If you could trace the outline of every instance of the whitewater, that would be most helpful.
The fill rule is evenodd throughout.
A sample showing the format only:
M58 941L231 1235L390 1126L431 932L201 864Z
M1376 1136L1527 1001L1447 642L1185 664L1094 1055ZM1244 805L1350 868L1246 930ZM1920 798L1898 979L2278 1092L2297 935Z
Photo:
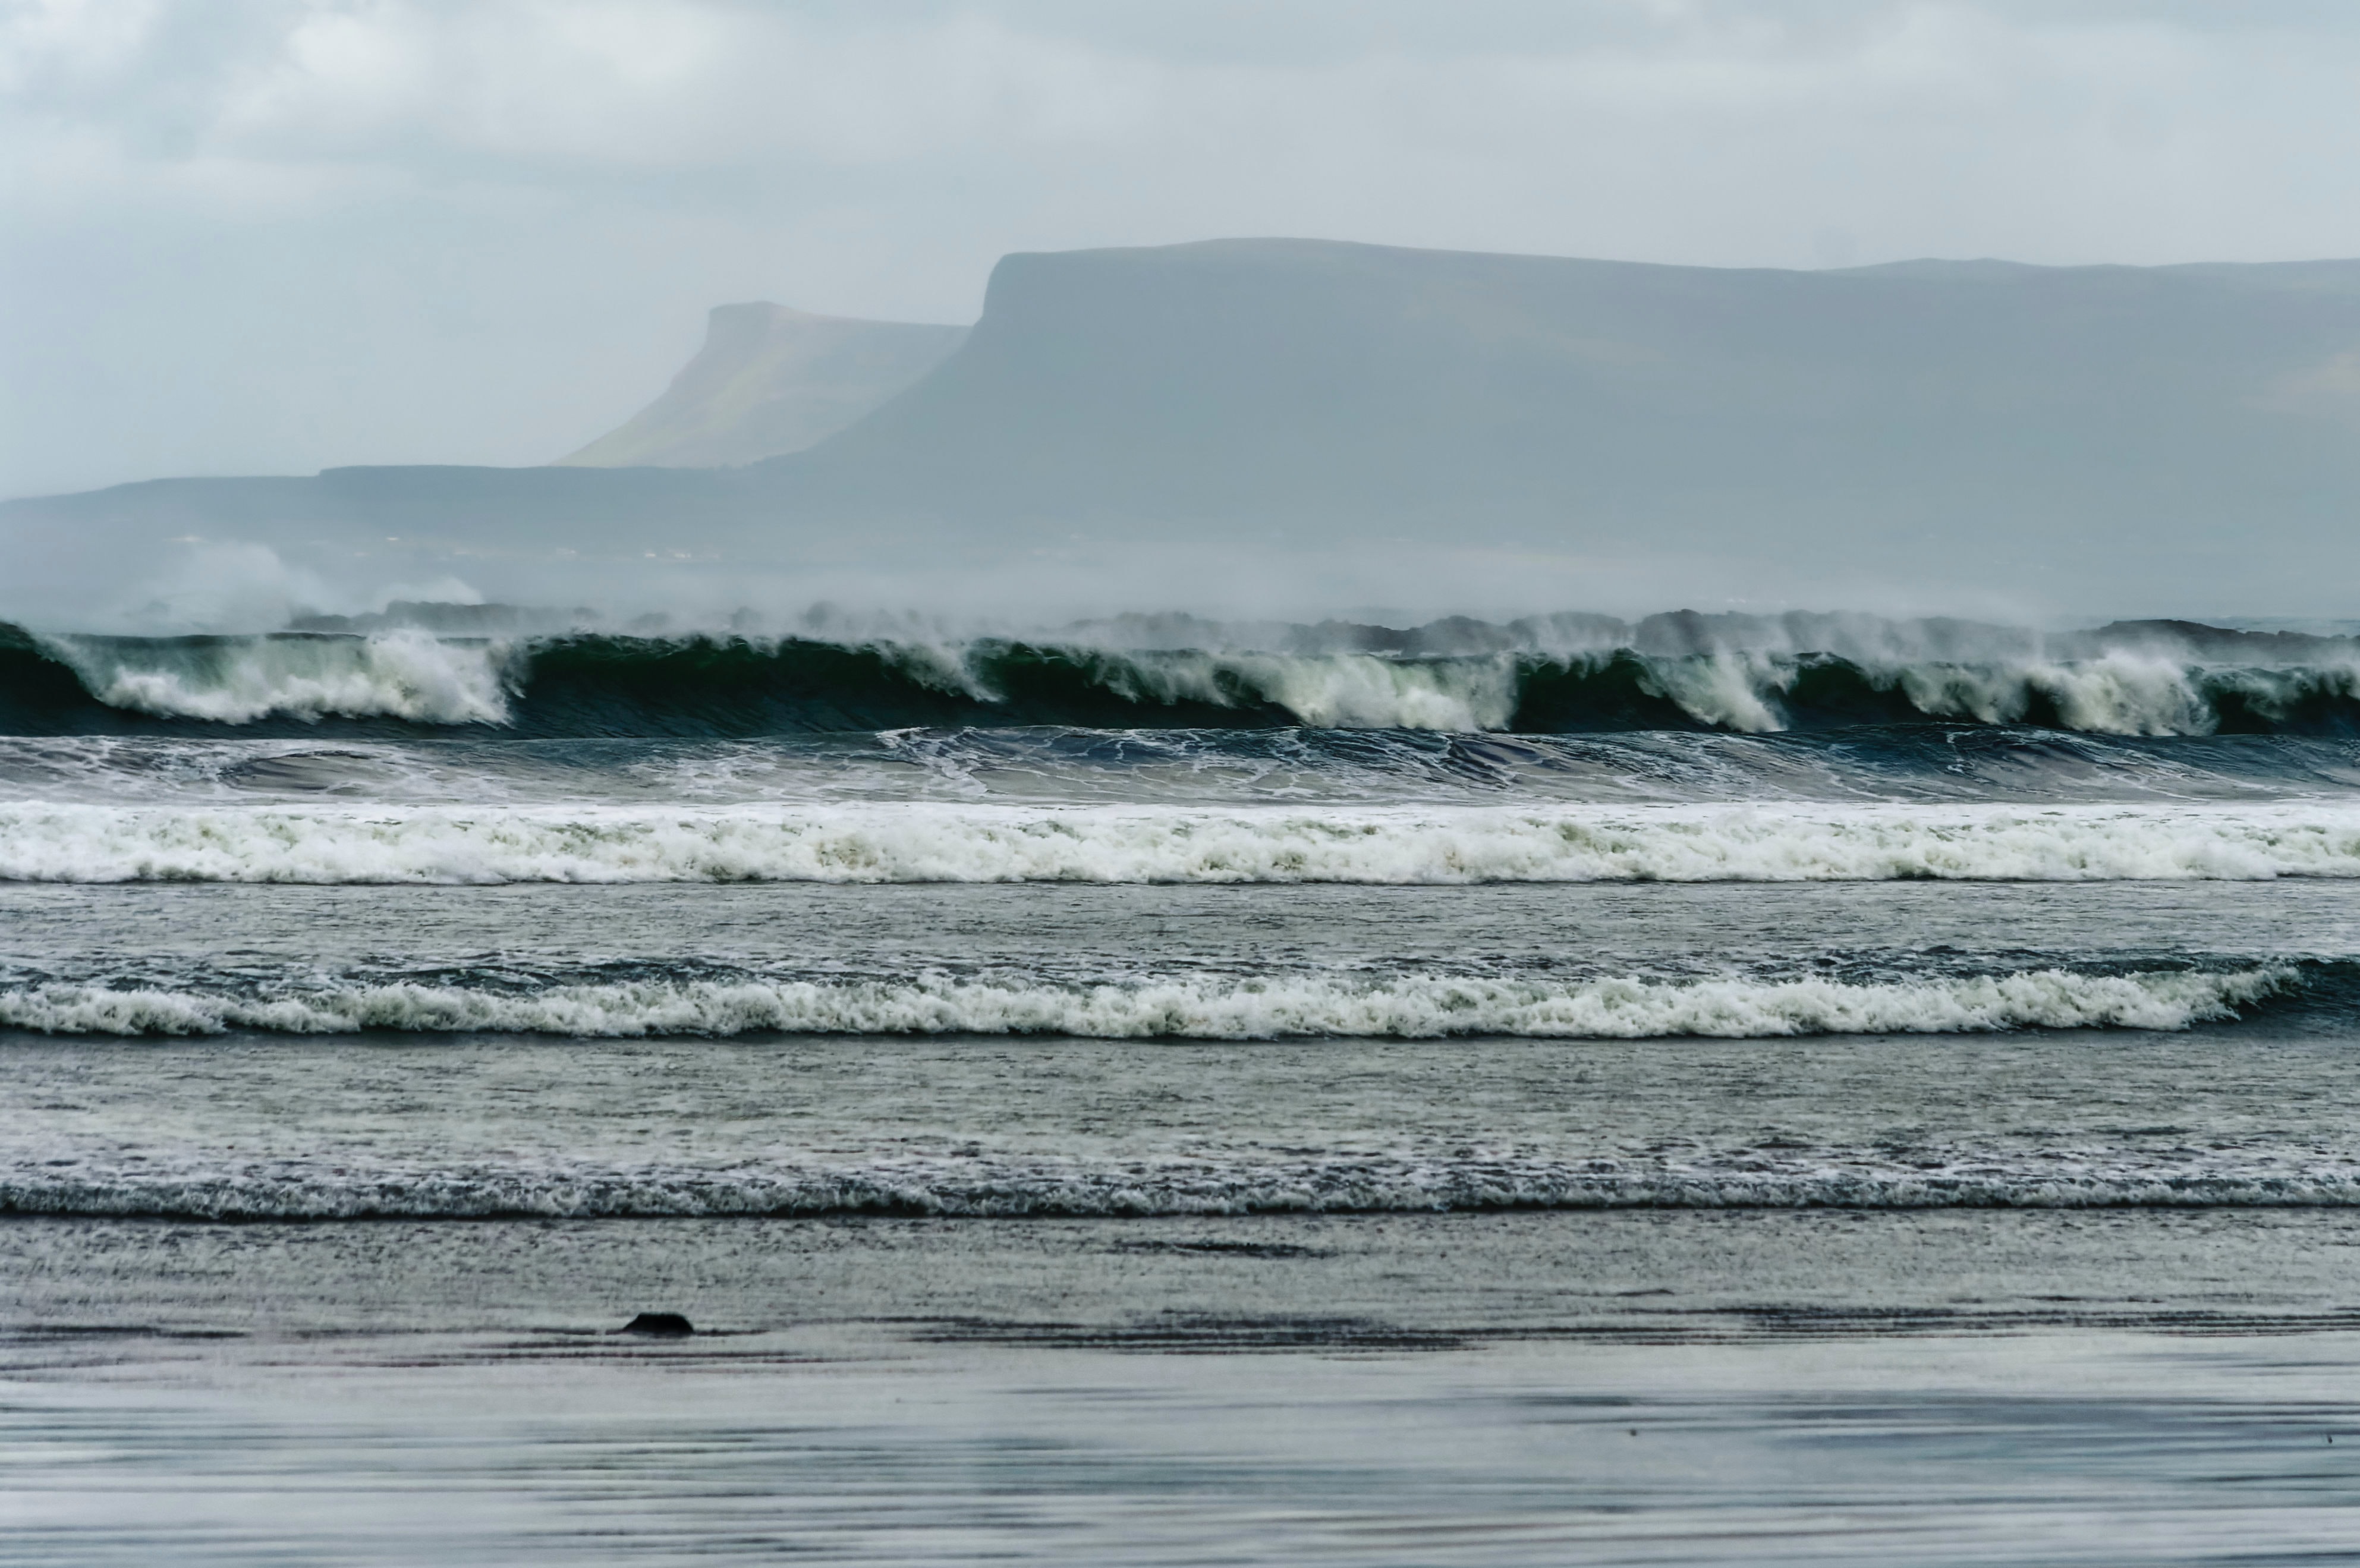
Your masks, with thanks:
M792 809L651 810L639 807L162 808L82 804L0 805L0 879L38 882L451 883L822 882L1266 883L1729 882L1934 880L2236 880L2360 877L2360 805L2216 807L1972 807L1476 809L1412 811L972 807L913 802Z
M2152 621L2066 633L1847 615L1236 626L1167 615L1023 629L878 625L620 631L410 606L411 616L166 638L0 629L0 1036L13 1130L0 1138L0 1211L182 1219L839 1214L1150 1215L1606 1207L2344 1204L2360 1161L2342 1135L2234 1116L2007 1119L1994 1098L2058 1072L2081 1082L2170 1055L2189 1073L2324 1085L2337 1069L2283 1042L2345 1038L2360 1005L2360 639ZM1669 1093L1737 1121L1835 1059L1859 1066L1779 1127L1635 1145L1612 1131L1661 1116ZM371 1098L406 1074L434 1083L465 1063L478 1097ZM1958 1075L1990 1041L2027 1041L2006 1083ZM1296 1106L1286 1127L1231 1138L1264 1094ZM1079 1118L1005 1142L1048 1094ZM94 1101L67 1085L85 1068L115 1085ZM1855 1111L1871 1079L1908 1103ZM1704 1043L1740 1054L1695 1080Z
M2350 734L2360 727L2360 639L2149 621L2046 637L1962 623L1890 623L1862 617L1710 618L1686 614L1630 625L1589 615L1495 625L1458 619L1402 631L1345 623L1239 627L1189 620L1100 623L1008 636L894 627L862 635L705 631L628 634L587 630L453 637L420 626L156 637L36 632L0 623L0 716L26 734L132 730L163 725L484 727L521 735L759 734L982 723L1554 733L1688 728L1758 735L1875 723L2027 724L2091 735Z
M919 978L901 982L755 978L489 987L411 983L285 985L246 993L50 984L0 987L0 1026L52 1034L198 1035L248 1030L304 1036L372 1031L546 1033L583 1038L745 1034L1044 1034L1101 1039L1265 1040L1327 1037L1413 1039L1482 1036L1566 1039L1757 1038L1842 1033L1961 1033L2029 1028L2173 1029L2237 1017L2239 1008L2291 989L2294 972L2273 968L2234 972L2085 975L2056 970L1876 985L1813 979L1723 979L1670 983L1631 977L1568 981L1473 975L1417 975L1354 981L1297 975L1074 984Z

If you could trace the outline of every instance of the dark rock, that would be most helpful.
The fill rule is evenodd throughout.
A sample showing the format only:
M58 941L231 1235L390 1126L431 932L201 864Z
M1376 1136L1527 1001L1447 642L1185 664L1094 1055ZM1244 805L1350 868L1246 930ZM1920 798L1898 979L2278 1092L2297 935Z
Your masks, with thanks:
M636 1315L623 1329L622 1333L663 1337L685 1337L694 1334L693 1325L685 1316L675 1312L642 1312Z

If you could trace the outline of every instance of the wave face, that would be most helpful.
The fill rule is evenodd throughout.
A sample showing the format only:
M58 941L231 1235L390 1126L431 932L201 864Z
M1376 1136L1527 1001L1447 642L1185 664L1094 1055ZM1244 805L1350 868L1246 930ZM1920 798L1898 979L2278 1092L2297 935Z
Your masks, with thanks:
M1516 807L1419 811L968 807L905 804L802 809L126 807L107 805L0 805L0 881L79 883L175 882L328 884L679 883L709 882L1464 885L1484 883L2251 880L2360 877L2360 807L1818 809L1669 808L1537 811Z
M1205 646L1130 647L1103 626L1059 638L539 636L453 638L403 626L353 632L151 638L47 636L0 626L0 727L19 735L332 729L410 734L473 726L521 737L737 736L948 727L1339 728L1566 735L1679 730L1767 734L1875 724L2019 725L2115 736L2360 735L2360 641L2148 624L2045 640L1999 628L1931 636L1923 625L1803 617L1722 633L1699 616L1678 635L1583 616L1545 623L1448 623L1400 634L1380 627L1285 628L1249 647L1207 623L1114 630L1197 637Z

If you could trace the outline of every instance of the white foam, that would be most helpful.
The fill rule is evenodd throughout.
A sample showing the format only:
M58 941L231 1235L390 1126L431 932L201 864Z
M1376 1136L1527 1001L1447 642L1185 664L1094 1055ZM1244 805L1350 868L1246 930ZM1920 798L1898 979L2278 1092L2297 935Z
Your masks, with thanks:
M282 637L132 643L75 637L51 638L48 649L69 665L94 697L108 705L165 716L238 724L272 716L313 720L331 714L350 717L392 717L430 724L506 724L509 715L507 679L513 650L505 645L442 641L418 630L391 630L364 638Z
M1790 688L1799 670L1792 660L1780 661L1762 653L1721 651L1705 657L1646 659L1637 682L1644 691L1674 702L1687 714L1699 722L1749 734L1772 733L1786 727L1768 699ZM1599 661L1594 659L1583 661L1594 667Z
M1279 706L1309 726L1472 731L1505 729L1517 702L1518 662L1508 655L1436 661L1407 661L1369 655L1217 654L1188 652L1132 654L1108 673L1108 685L1125 697L1233 705L1240 691Z
M1906 982L1849 984L1821 979L1663 982L1623 977L1557 982L1429 975L1371 982L1312 975L1243 980L1203 977L1086 985L918 978L905 981L676 980L553 985L526 992L409 984L333 985L268 996L49 984L0 992L0 1027L72 1035L213 1034L239 1029L302 1035L387 1030L558 1034L576 1037L729 1036L756 1031L861 1034L1049 1034L1112 1039L1435 1038L1476 1035L1576 1039L1749 1038L1840 1033L1958 1033L2027 1029L2129 1028L2168 1030L2228 1016L2289 985L2287 971L2261 968L2228 973L2178 972L2095 975L2056 970Z
M65 882L443 883L730 881L1457 884L1490 882L2251 879L2360 877L2360 806L2065 807L2038 810L1999 806L1442 808L1416 811L997 806L906 802L713 808L141 806L49 803L0 804L0 880Z
M2219 721L2196 681L2202 672L2174 659L2125 652L2114 652L2081 662L2024 661L1985 666L1941 663L1908 664L1878 672L1897 686L1918 710L1930 715L1969 717L1991 724L2015 723L2027 715L2036 699L2047 699L2067 728L2086 733L2151 736L2210 735Z

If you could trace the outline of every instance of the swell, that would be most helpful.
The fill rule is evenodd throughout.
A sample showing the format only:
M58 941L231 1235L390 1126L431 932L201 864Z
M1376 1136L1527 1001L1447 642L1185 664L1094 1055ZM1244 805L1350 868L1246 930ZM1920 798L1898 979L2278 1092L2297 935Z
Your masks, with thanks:
M530 737L733 736L935 727L1261 728L1296 726L1575 735L1622 731L1808 732L1868 724L2026 725L2114 735L2360 735L2360 653L2347 662L2321 648L2307 664L2235 659L2213 645L2091 644L2066 659L2027 653L1948 658L1717 648L1688 652L1513 649L1449 654L1120 648L993 638L950 642L582 635L508 640L438 638L422 631L147 638L34 636L0 626L0 728L16 735L166 733L447 733L456 728Z

